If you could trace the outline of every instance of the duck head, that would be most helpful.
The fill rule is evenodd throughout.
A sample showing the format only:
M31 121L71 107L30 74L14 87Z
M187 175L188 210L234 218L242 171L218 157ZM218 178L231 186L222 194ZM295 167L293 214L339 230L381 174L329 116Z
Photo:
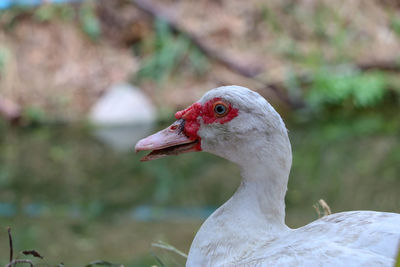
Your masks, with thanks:
M222 157L242 166L247 166L265 161L265 156L273 154L283 154L285 158L287 153L291 153L286 128L280 116L268 102L260 94L240 86L223 86L209 91L199 100L184 110L178 111L175 115L177 120L169 127L139 141L134 150L141 151L151 150L150 154L142 158L142 161L148 161L171 155L176 155L189 152L205 151ZM289 166L291 162L291 154L290 159Z

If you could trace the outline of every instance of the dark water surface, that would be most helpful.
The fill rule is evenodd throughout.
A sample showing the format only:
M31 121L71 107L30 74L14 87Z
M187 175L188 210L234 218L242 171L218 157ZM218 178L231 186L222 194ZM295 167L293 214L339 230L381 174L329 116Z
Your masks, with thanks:
M5 265L8 258L8 243L6 227L12 226L15 250L36 249L45 257L44 263L53 266L62 262L67 266L82 266L94 260L102 259L131 266L150 266L158 263L152 253L160 258L183 263L180 256L150 247L152 242L163 240L186 252L201 222L217 207L227 200L234 192L239 182L238 168L218 157L204 153L195 153L144 163L138 161L143 154L137 155L131 150L123 151L114 149L100 140L91 130L84 127L53 126L36 128L12 128L3 126L0 130L0 265ZM294 159L287 197L287 223L292 227L298 227L318 217L313 205L321 198L326 200L333 212L357 209L367 209L400 212L400 153L399 122L382 120L379 116L370 115L353 121L337 121L317 124L309 122L288 124L293 147Z

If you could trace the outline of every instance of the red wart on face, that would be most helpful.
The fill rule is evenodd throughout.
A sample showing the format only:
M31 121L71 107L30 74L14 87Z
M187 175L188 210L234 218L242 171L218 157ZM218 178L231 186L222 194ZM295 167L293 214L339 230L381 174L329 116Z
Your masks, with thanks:
M184 110L176 112L175 117L177 119L183 119L185 120L184 133L192 140L200 140L199 135L198 137L197 133L200 127L200 123L198 121L198 117L201 115L202 111L202 105L199 103L194 103L189 107ZM200 145L199 143L199 147L200 149Z
M217 123L223 124L230 121L238 115L238 109L233 108L231 104L226 102L220 98L215 98L208 101L203 105L199 103L195 103L189 107L182 111L178 111L174 116L178 119L185 119L186 123L184 129L185 134L191 139L194 140L196 139L201 140L197 133L200 127L200 123L199 119L201 118L204 124L208 124ZM219 112L218 108L225 109Z
M208 101L203 105L197 102L184 110L176 112L175 116L178 121L177 121L169 127L153 135L143 139L138 142L135 148L136 151L153 150L149 155L146 156L141 160L146 161L155 159L170 155L175 155L188 152L201 151L201 138L197 135L200 128L200 119L205 124L219 123L222 124L229 122L238 115L238 109L233 108L231 104L219 98L215 98Z

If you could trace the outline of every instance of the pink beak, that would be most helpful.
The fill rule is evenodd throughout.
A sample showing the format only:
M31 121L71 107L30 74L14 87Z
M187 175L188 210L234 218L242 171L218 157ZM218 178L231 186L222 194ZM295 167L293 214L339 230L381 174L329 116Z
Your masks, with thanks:
M148 161L153 160L167 156L172 155L176 155L184 153L191 152L200 151L197 147L199 140L192 140L187 137L184 133L183 129L184 129L185 120L181 119L175 122L171 125L165 129L158 132L141 140L136 144L135 149L136 152L142 151L146 151L151 150L151 153L141 159L141 161Z

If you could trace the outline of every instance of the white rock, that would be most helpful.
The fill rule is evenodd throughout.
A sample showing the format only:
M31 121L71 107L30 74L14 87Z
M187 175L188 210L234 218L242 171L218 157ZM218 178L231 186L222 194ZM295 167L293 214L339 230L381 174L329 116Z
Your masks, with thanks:
M128 125L146 123L153 123L156 119L156 114L155 109L148 97L142 93L139 89L128 84L119 84L113 86L106 94L102 96L92 108L89 115L89 121L96 126L107 126Z
M113 149L122 152L132 150L135 144L139 139L153 131L156 118L156 111L150 100L137 88L127 84L119 84L113 86L106 94L102 96L92 108L89 115L89 122L95 126L93 134L99 140Z

